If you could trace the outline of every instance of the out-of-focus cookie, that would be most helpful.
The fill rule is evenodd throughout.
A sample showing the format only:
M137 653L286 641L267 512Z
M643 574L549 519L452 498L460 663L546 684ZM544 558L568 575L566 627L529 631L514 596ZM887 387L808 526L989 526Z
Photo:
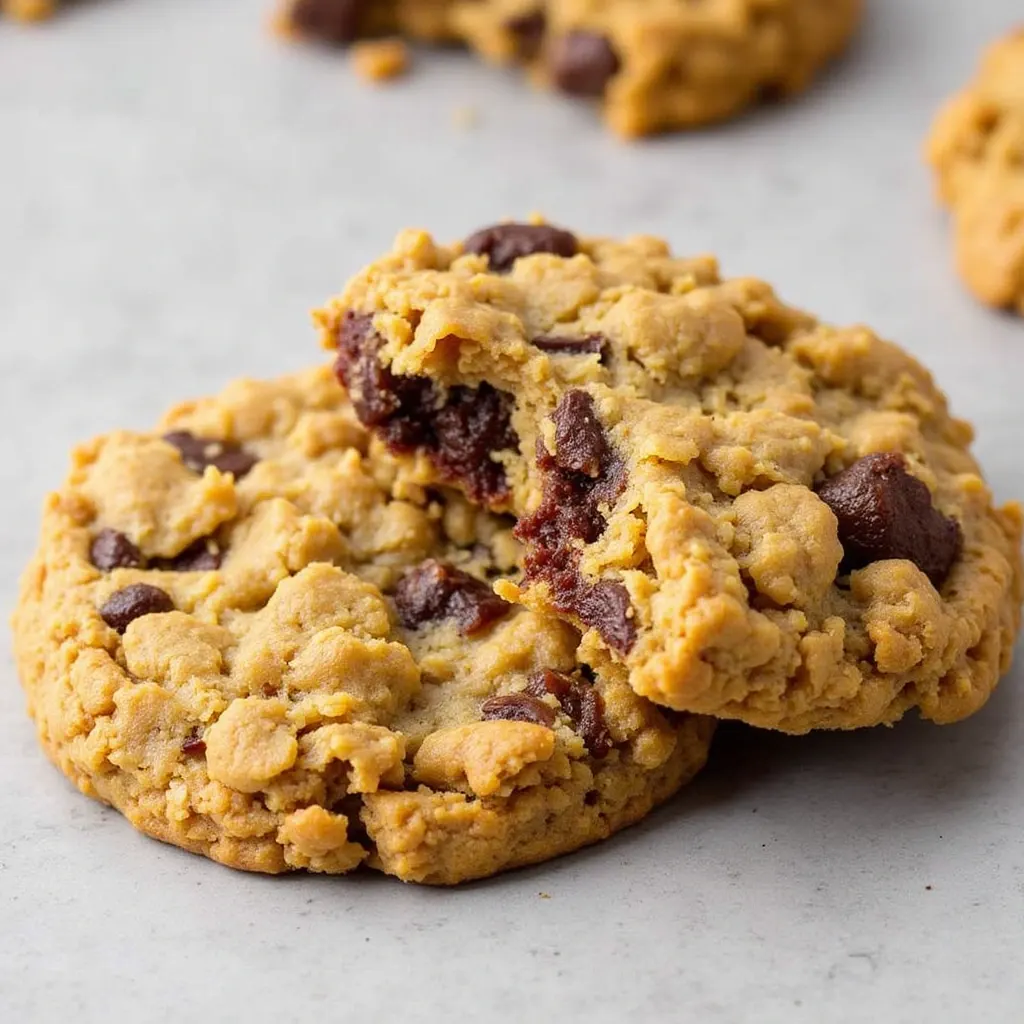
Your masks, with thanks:
M1020 29L989 47L974 80L945 106L935 121L927 146L927 156L936 173L939 198L950 208L953 224L956 265L969 290L983 303L1024 313L1024 29Z

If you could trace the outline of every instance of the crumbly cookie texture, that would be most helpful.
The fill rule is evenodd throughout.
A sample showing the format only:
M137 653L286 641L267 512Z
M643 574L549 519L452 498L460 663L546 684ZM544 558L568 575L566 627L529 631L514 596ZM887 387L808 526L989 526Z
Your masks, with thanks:
M793 732L892 723L913 707L935 722L953 722L979 709L1009 665L1022 602L1020 506L996 507L969 451L972 428L949 414L945 398L922 365L863 326L837 330L783 304L765 282L722 279L713 258L676 259L660 239L586 239L543 223L495 225L449 248L419 230L400 234L392 252L363 271L315 317L361 419L405 462L408 480L458 485L478 505L513 512L525 547L523 580L498 582L499 594L583 629L580 657L603 672L624 671L635 692L666 706Z
M363 35L396 30L426 40L462 40L491 62L522 65L539 84L567 94L599 101L613 130L628 137L694 126L729 118L767 95L787 95L803 90L822 66L845 46L861 19L863 0L630 0L435 0L425 3L402 0L289 0L284 20L295 32L341 46Z
M21 21L34 21L43 20L52 16L61 0L0 0L0 14Z
M1024 313L1024 99L1024 27L989 47L974 80L941 109L928 140L927 155L936 175L939 198L950 208L953 223L955 255L958 270L972 293L984 303Z
M239 869L272 872L300 869L342 874L363 863L409 881L449 884L548 858L598 840L640 818L696 772L705 760L712 724L694 716L667 716L633 693L621 672L593 675L576 657L580 634L553 617L499 600L486 580L514 570L520 553L505 519L473 508L455 493L429 492L402 479L395 463L358 423L331 373L321 370L273 382L237 382L216 398L177 406L153 434L117 432L76 449L68 483L46 501L40 548L24 576L14 623L16 657L43 747L81 791L116 806L139 830Z

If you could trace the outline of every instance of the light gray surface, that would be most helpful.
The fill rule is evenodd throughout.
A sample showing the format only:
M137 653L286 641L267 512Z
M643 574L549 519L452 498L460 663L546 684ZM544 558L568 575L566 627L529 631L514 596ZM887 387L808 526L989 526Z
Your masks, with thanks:
M1024 497L1024 323L976 308L950 273L945 219L933 206L919 145L938 100L966 79L981 46L1020 16L1017 0L877 0L857 50L804 100L711 132L625 147L609 139L583 108L535 94L457 54L420 59L413 77L384 92L365 89L331 56L281 45L261 32L260 0L114 0L85 4L43 30L0 25L0 585L6 611L34 540L41 495L61 479L72 442L115 426L145 424L174 399L213 390L235 375L269 375L319 359L305 311L411 223L453 238L499 217L537 210L588 232L662 232L682 251L716 250L728 271L768 277L788 299L835 321L865 320L922 356L978 431L977 451L999 498ZM909 722L893 730L794 740L741 732L726 737L714 767L673 806L618 840L572 858L450 893L374 879L244 877L138 836L115 814L78 796L38 753L4 639L0 671L0 1014L5 1020L163 1021L692 1020L715 1022L1019 1021L1024 1010L1024 786L1024 680L1020 666L976 719L946 730ZM476 130L458 130L453 113L470 102L481 115Z

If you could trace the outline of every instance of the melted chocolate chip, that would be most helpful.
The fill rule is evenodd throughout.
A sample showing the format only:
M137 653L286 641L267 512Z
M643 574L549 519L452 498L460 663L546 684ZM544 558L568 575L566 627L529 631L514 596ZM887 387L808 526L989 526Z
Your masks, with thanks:
M365 0L296 0L290 15L292 23L302 33L332 45L345 45L354 41L358 37L362 16L366 6Z
M222 563L223 553L207 538L202 537L172 559L161 559L156 566L163 570L181 572L199 572L219 569Z
M204 754L206 750L206 746L205 741L200 738L197 730L193 729L189 736L183 742L181 746L181 752L187 755L196 756Z
M424 623L444 619L452 619L462 635L473 635L508 613L512 606L494 594L487 584L452 566L435 560L428 560L404 576L396 587L395 602L402 623L408 628L415 628Z
M539 9L534 11L510 17L504 23L505 27L515 39L516 54L519 59L525 61L531 60L537 56L541 48L546 30L546 17L544 11Z
M927 486L907 471L904 455L897 453L876 453L863 457L819 488L819 495L837 517L839 539L844 551L843 570L850 571L883 559L906 559L915 563L937 587L941 586L961 551L963 538L959 524L936 509Z
M122 635L129 625L136 619L149 614L164 613L174 610L174 605L170 596L164 591L156 587L138 582L113 593L99 611L100 615L107 624Z
M104 528L93 539L90 549L90 560L94 566L104 572L109 572L118 568L140 568L144 566L144 559L140 551L125 534L110 528Z
M213 466L223 473L232 473L237 481L245 476L259 460L236 442L200 437L188 431L175 431L164 435L164 440L180 451L183 463L194 472L201 473L209 466Z
M508 496L505 468L491 457L494 452L518 448L518 439L511 425L512 397L484 383L478 387L456 386L441 396L428 379L395 375L378 361L382 340L373 327L373 316L348 312L340 325L335 373L348 391L361 422L379 431L393 452L425 451L444 479L461 484L472 499L490 505L499 504Z
M535 512L519 520L514 535L529 546L524 559L525 581L548 583L553 606L560 612L575 615L586 625L598 629L607 644L621 653L628 653L636 639L636 627L632 617L629 596L622 584L612 580L587 580L579 571L580 552L575 542L594 543L608 526L601 507L612 504L625 487L625 464L607 441L591 397L583 391L568 391L555 410L556 453L549 453L539 444L537 463L544 473L542 501Z
M567 354L571 355L594 354L599 354L601 363L605 363L609 355L610 346L607 338L600 334L590 334L582 337L573 337L552 335L535 337L531 343L542 351L553 354Z
M556 85L567 94L585 97L602 97L608 83L622 67L619 59L607 38L599 34L576 30L556 40L551 52L551 72Z
M602 697L591 684L577 677L546 669L533 677L527 685L526 692L538 697L548 694L554 695L573 724L575 730L582 738L592 756L600 758L605 756L611 748L612 741L604 720L604 706Z
M579 248L577 238L567 231L545 224L506 223L488 227L473 234L464 243L465 252L486 255L489 259L490 269L497 274L508 271L519 258L540 253L548 253L567 258L575 256Z
M524 559L524 568L527 582L538 581L548 583L552 605L559 613L575 615L584 625L597 629L608 646L623 654L628 654L637 640L637 630L632 614L632 607L628 592L622 583L612 580L588 580L579 570L580 551L570 548L555 549L540 547L527 553Z
M334 372L347 391L361 422L366 426L375 427L386 424L402 407L402 395L398 392L397 379L379 362L378 355L382 340L373 328L373 314L358 314L349 309L344 317L338 331L338 353Z
M553 709L537 697L524 693L518 693L490 698L480 706L483 720L506 720L531 723L551 728L554 724L556 716Z
M602 426L597 416L592 397L584 391L572 390L567 393L559 403L553 415L555 430L555 462L560 469L580 473L592 478L597 477L608 461L611 451Z

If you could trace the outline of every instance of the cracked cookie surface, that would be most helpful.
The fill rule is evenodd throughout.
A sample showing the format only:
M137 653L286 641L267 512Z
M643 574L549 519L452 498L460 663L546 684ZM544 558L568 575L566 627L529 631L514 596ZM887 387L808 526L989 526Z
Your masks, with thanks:
M366 35L395 31L429 41L460 40L492 62L523 66L541 86L600 103L610 127L627 137L694 126L728 118L766 97L793 94L805 88L820 68L843 48L859 23L863 0L611 0L380 0L288 0L284 22L298 33L340 46Z
M116 432L77 448L67 484L46 501L40 548L24 575L14 625L17 661L41 742L52 759L82 791L116 806L139 830L239 869L272 872L302 869L341 874L364 864L409 881L447 884L546 859L606 837L641 817L702 767L712 723L693 716L667 716L635 695L619 674L594 674L577 659L578 633L557 619L496 598L489 580L516 570L519 551L506 519L473 508L462 497L404 482L396 464L358 423L331 373L320 370L272 382L236 382L216 398L179 405L153 433Z
M863 327L836 329L782 303L763 281L722 278L712 258L678 259L657 238L587 239L543 223L495 225L449 247L418 231L403 232L391 253L361 272L316 318L360 418L401 458L407 480L460 486L475 503L517 516L516 534L525 546L523 579L499 581L497 593L582 629L581 658L604 672L623 672L636 692L662 705L794 732L892 723L913 707L935 722L951 722L977 711L1007 669L1021 614L1020 506L996 507L969 450L971 427L950 415L945 398L920 363Z
M927 156L936 174L938 197L950 209L953 225L955 258L958 271L973 294L984 303L1024 314L1024 27L990 46L973 81L945 105L935 121L928 141Z

